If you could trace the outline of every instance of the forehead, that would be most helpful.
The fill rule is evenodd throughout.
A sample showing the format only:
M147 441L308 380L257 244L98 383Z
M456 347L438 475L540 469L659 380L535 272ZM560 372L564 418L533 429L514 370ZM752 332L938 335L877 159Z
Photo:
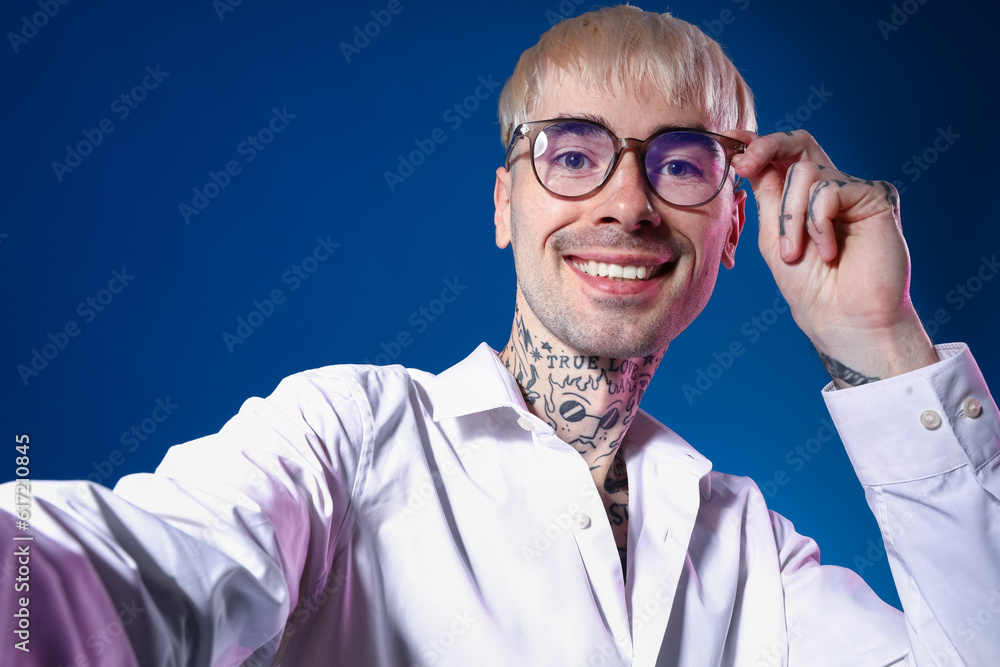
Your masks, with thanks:
M528 120L541 120L560 117L574 117L594 120L605 125L620 137L644 138L665 127L681 127L710 129L707 114L691 105L678 106L670 102L664 94L648 83L627 88L615 86L608 92L584 85L573 77L565 76L547 86L528 115Z

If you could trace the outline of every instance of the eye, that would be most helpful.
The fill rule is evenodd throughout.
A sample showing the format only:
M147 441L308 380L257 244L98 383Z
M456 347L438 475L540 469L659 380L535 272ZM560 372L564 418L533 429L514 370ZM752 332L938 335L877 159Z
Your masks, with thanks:
M590 161L583 153L577 152L566 152L556 157L555 161L559 166L567 169L573 171L581 170L587 167Z
M695 165L687 161L674 159L667 162L658 170L664 175L676 178L691 178L700 176L701 172Z

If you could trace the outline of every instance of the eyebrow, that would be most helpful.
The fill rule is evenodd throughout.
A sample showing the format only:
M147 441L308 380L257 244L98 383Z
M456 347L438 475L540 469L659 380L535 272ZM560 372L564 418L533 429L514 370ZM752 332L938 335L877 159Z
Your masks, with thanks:
M563 119L579 119L586 120L597 123L605 127L610 128L611 124L604 118L598 114L584 113L561 113L554 118ZM657 127L649 136L668 130L685 129L695 129L704 131L708 131L706 126L703 123L698 122L690 124L670 123L663 124Z

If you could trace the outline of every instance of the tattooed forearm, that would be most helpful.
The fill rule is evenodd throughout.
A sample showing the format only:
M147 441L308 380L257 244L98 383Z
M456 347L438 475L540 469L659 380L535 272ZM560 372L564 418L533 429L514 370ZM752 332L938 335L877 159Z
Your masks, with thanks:
M833 380L840 380L851 386L858 386L878 381L883 378L867 376L845 365L820 351L818 351L819 356L827 372Z

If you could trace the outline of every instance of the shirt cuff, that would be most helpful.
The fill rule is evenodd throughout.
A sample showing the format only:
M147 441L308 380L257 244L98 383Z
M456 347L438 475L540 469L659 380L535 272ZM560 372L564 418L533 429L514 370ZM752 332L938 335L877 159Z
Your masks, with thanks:
M939 475L964 465L970 465L976 472L998 456L998 434L1000 430L1000 416L983 377L967 345L957 343L936 346L940 361L924 368L861 386L833 391L831 382L823 391L824 399L860 481L867 486L897 483Z

